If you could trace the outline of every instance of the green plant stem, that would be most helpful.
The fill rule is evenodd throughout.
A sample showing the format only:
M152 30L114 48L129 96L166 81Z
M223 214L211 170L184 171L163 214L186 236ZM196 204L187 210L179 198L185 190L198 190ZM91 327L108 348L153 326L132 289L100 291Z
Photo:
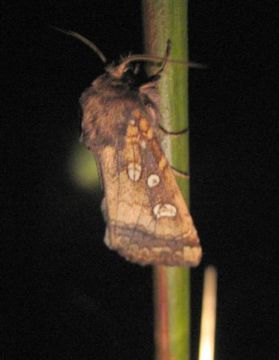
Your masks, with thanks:
M154 267L154 293L156 360L188 360L190 356L190 269L180 268ZM172 41L171 59L188 61L187 34L187 0L143 0L143 15L146 53L164 56L168 38ZM160 82L160 91L161 103L160 108L162 115L162 125L166 130L177 131L188 128L188 72L185 66L171 63L166 65L166 69L163 73ZM168 139L162 143L166 154L173 166L183 172L189 172L189 131L186 134L173 140ZM189 180L177 179L186 201L189 206Z

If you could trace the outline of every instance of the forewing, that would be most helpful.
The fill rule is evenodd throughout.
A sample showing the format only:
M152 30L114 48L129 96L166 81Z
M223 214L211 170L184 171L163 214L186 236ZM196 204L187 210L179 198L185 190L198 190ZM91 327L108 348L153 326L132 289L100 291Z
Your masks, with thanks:
M99 154L105 189L105 204L107 216L107 227L105 241L109 247L116 250L129 260L142 264L156 264L176 266L196 266L200 262L201 254L201 249L198 236L191 217L177 184L173 173L163 153L147 115L142 115L139 111L134 111L129 122L125 138L125 144L120 147L114 146L107 146Z

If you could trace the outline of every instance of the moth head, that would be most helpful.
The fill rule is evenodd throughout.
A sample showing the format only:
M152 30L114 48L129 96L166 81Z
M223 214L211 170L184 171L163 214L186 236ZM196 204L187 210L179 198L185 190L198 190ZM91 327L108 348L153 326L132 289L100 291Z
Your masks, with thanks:
M120 64L116 65L114 62L106 66L105 70L108 75L109 73L109 76L117 80L121 80L125 77L126 77L128 73L134 73L133 65L132 67L131 64L128 63L128 64L121 61Z
M130 55L127 57L122 59L118 66L114 66L110 65L106 67L106 71L115 79L122 79L125 74L131 69L135 76L139 70L139 62L147 62L156 63L161 66L159 70L156 75L157 76L162 72L168 60L171 47L171 43L168 39L165 55L164 57L142 54L134 55ZM133 66L132 63L136 63L136 66Z
M138 74L139 70L139 63L142 62L162 63L162 58L156 59L155 60L153 56L145 55L131 55L121 60L119 64L117 65L114 63L107 65L105 69L108 74L113 78L117 80L122 80L125 78L130 78Z

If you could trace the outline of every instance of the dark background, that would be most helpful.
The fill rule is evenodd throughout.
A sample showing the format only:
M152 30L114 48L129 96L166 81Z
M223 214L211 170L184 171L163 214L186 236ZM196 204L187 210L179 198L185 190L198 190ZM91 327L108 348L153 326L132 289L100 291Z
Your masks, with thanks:
M81 93L103 70L103 65L91 51L77 41L51 30L48 25L74 30L93 40L110 59L118 59L121 54L143 52L140 1L3 1L2 44L5 55L3 90L6 98L1 124L4 130L3 153L7 165L1 169L8 186L2 188L3 195L10 193L3 203L4 247L4 317L1 323L5 340L4 359L153 359L153 330L151 269L129 264L103 245L104 225L100 210L101 195L89 194L77 188L69 178L68 158L79 136L80 122L78 100ZM278 119L278 98L276 70L278 66L278 34L276 1L191 1L189 12L190 60L209 65L207 70L190 70L191 132L191 209L204 247L204 257L200 267L192 271L192 337L193 359L197 359L197 352L203 268L210 263L218 267L219 277L216 359L278 359L276 325L278 266L275 262L278 202L275 184L275 145L278 140L275 123Z

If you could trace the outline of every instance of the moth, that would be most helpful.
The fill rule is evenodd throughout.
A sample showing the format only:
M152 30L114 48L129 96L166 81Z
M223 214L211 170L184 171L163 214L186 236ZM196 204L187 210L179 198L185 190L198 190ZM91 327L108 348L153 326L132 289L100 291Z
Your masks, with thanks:
M109 248L115 250L128 260L142 265L151 264L173 266L198 266L202 253L198 235L186 204L176 182L175 175L162 149L160 142L160 114L158 104L159 96L156 85L164 65L158 73L143 83L138 81L138 61L152 60L150 56L138 55L133 55L123 59L119 63L106 66L104 73L92 82L90 87L83 92L80 99L82 110L82 141L95 157L104 191L104 198L102 204L104 216L107 223L104 242ZM107 59L94 44L89 44L105 63ZM67 33L78 38L88 45L89 41L76 33Z

